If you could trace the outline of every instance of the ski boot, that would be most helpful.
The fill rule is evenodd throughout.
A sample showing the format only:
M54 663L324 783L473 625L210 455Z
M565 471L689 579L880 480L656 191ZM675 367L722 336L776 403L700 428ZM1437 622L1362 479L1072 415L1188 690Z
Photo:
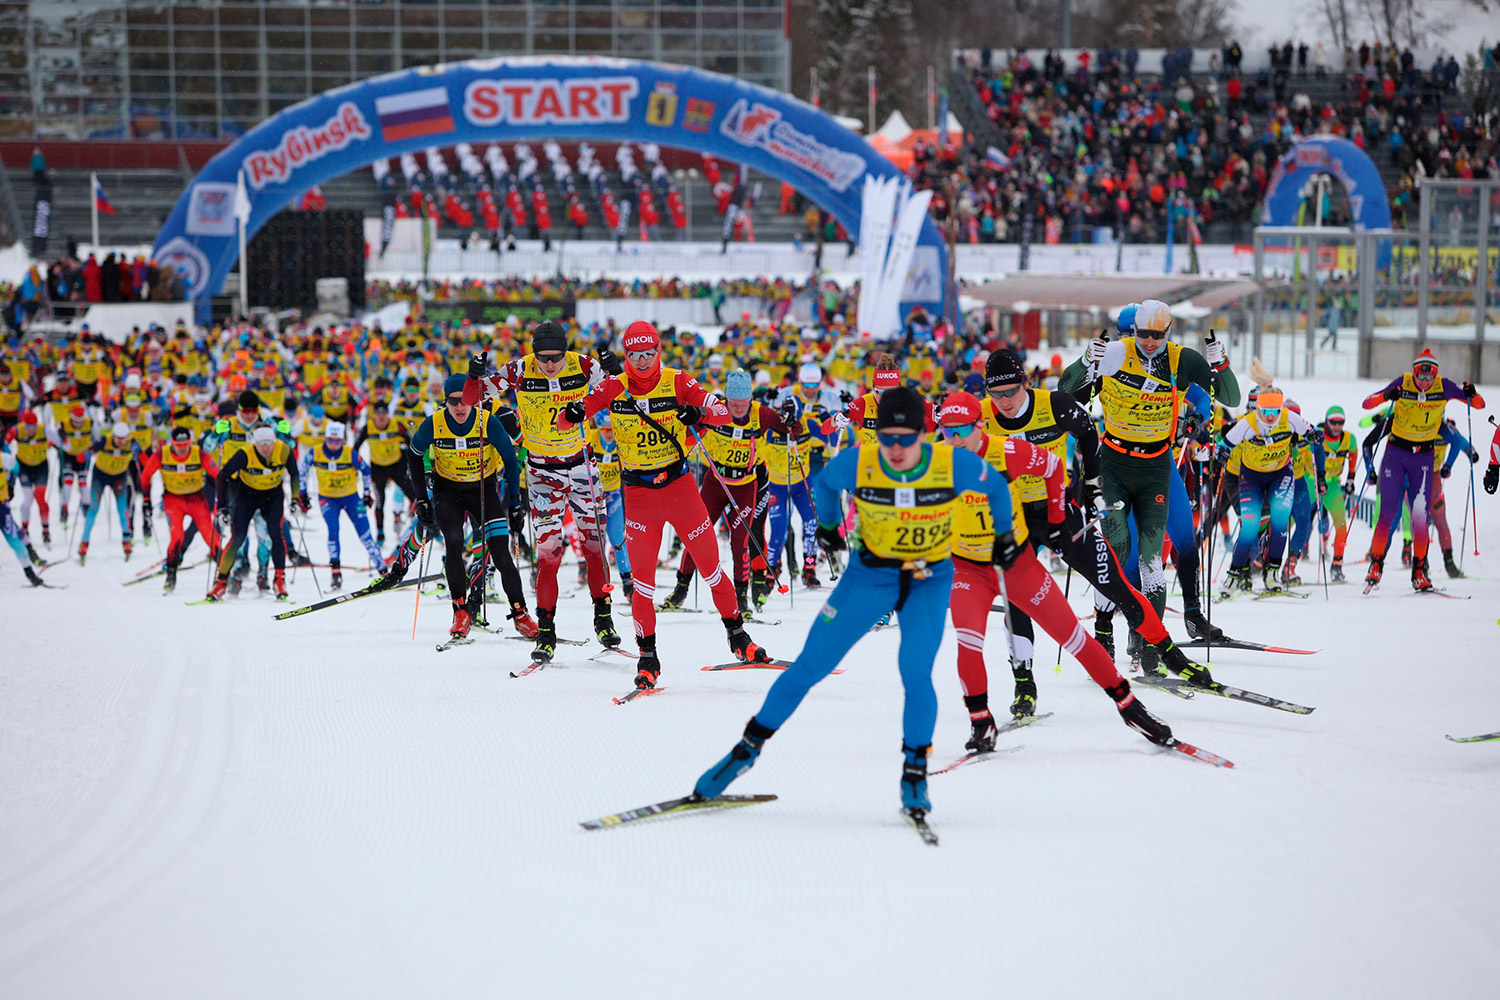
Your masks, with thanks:
M238 596L242 590L243 584L243 570L231 572L229 580L229 592L230 596Z
M737 615L733 617L720 618L727 632L728 643L732 651L741 662L754 663L766 663L771 661L769 654L760 646L752 641L748 633L744 630L742 617Z
M288 546L288 554L292 567L307 567L312 565L310 558L305 554L296 550L293 546Z
M511 606L512 610L507 617L512 620L518 634L525 638L535 639L539 631L536 621L531 617L524 603L514 601Z
M47 525L43 525L42 530L42 539L45 546L50 548L51 542L50 530Z
M638 689L649 689L655 687L661 671L661 665L657 656L655 635L646 635L637 637L638 661L638 671L634 681L635 685Z
M175 589L178 566L174 565L168 565L165 569L165 579L163 589L165 593L172 593Z
M392 588L404 578L409 564L403 562L393 557L386 567L384 573L369 585L369 589L374 592L384 591Z
M39 565L44 562L31 544L28 542L25 547L28 558L34 563Z
M467 638L472 621L470 614L465 604L453 603L453 619L450 628L450 639L456 639Z
M1139 641L1138 657L1132 662L1138 665L1143 674L1165 677L1167 673L1162 664L1160 651L1157 645L1145 642L1142 637ZM1138 637L1138 633L1131 632L1133 638Z
M210 601L221 601L225 598L228 586L228 577L221 573L217 577L214 583L206 595L206 599Z
M270 589L268 571L265 567L260 567L257 571L256 582L259 593L267 593Z
M78 554L78 558L81 565L85 564L89 548L89 542L85 541L80 543Z
M621 580L623 597L628 601L632 600L635 590L633 578L630 574L621 574Z
M1248 593L1253 591L1253 583L1251 579L1249 566L1236 569L1232 567L1228 572L1226 578L1226 589L1229 593L1240 592Z
M1057 552L1049 550L1049 560L1048 571L1052 573L1062 572L1066 568L1061 557Z
M771 588L768 576L764 569L754 569L751 574L750 589L751 598L756 611L762 610L767 602Z
M275 569L273 577L273 586L275 598L280 601L286 601L290 599L286 588L284 569Z
M1435 588L1428 575L1428 561L1426 556L1413 558L1411 566L1411 580L1414 590L1418 592L1433 592Z
M1372 588L1380 583L1383 571L1383 557L1379 557L1372 555L1369 561L1369 567L1365 579L1367 589Z
M754 616L754 608L748 595L749 581L741 581L735 585L737 607L742 618L749 618Z
M807 556L804 560L802 578L804 589L812 590L819 589L821 584L816 571L817 567L815 558Z
M342 578L341 565L339 560L330 560L330 575L329 592L335 593L342 589Z
M1275 591L1284 589L1279 580L1281 565L1280 560L1271 559L1266 561L1262 568L1262 583L1264 591Z
M1162 664L1169 670L1183 679L1188 684L1206 688L1212 686L1214 682L1208 669L1190 660L1169 636L1154 645L1154 649L1160 656Z
M1401 560L1403 568L1412 566L1413 545L1411 540L1404 540L1401 553Z
M537 632L534 649L531 654L532 663L543 664L551 662L555 654L557 643L554 617L556 610L539 607L537 614Z
M1018 719L1034 716L1037 688L1032 671L1032 660L1012 661L1012 671L1015 682L1015 697L1010 707L1011 715Z
M124 561L128 562L133 552L132 542L128 539L122 541L122 548L124 559Z
M774 734L775 730L764 727L753 718L747 722L742 738L727 755L706 771L695 784L694 795L697 799L711 799L720 796L733 781L753 766L763 747L765 740Z
M1113 624L1113 612L1096 609L1095 613L1094 630L1095 639L1102 645L1113 662L1115 654Z
M902 805L904 810L915 815L923 815L932 809L927 792L927 759L931 750L931 745L915 748L903 744L902 748L905 756L901 778Z
M1132 630L1127 633L1127 655L1132 670L1140 670L1141 653L1143 646L1142 637L1136 631Z
M1296 571L1298 556L1292 555L1288 559L1282 570L1280 581L1281 585L1288 587L1300 585L1302 580Z
M1184 608L1183 616L1189 636L1195 640L1208 640L1214 642L1219 642L1226 639L1225 633L1219 628L1210 624L1199 608Z
M612 618L611 601L609 596L605 595L594 600L594 615L593 626L598 640L605 648L612 649L619 647L621 643L621 637L616 629Z
M1329 570L1331 583L1342 583L1346 582L1343 565L1343 556L1334 556L1331 561Z
M1450 548L1442 550L1445 570L1447 575L1450 579L1460 579L1465 577L1465 575L1455 562Z
M988 752L993 750L995 738L998 734L997 725L988 707L988 693L975 695L964 695L964 704L969 714L971 725L971 737L965 745L965 749L972 752Z
M892 622L892 612L888 612L878 618L870 631L877 631L889 627Z
M668 611L682 608L688 596L688 588L694 575L678 570L676 576L676 582L672 591L658 607L658 611Z
M36 570L29 566L24 568L24 572L27 580L34 587L44 587L45 583Z
M382 529L376 532L376 545L383 547L386 540L385 531Z
M1149 713L1144 706L1135 696L1131 690L1128 681L1122 679L1120 684L1106 689L1106 693L1114 700L1125 724L1140 733L1153 743L1162 746L1170 746L1173 742L1173 737L1169 726Z

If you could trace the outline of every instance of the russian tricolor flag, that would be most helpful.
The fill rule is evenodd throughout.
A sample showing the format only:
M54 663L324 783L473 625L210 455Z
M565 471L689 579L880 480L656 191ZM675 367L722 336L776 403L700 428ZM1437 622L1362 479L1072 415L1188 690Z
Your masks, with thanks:
M106 195L96 175L91 175L94 205L97 210L111 216L115 214L115 210Z
M387 142L422 137L455 131L455 124L450 110L447 88L439 86L418 91L376 98L375 103L383 137Z

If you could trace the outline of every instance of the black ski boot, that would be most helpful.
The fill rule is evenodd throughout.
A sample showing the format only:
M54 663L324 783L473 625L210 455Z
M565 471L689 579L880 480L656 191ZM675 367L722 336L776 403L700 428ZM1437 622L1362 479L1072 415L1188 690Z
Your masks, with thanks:
M997 724L988 708L987 693L973 696L965 696L964 700L970 715L971 727L971 736L965 745L965 749L971 752L988 752L993 751L997 734Z
M1169 636L1155 645L1154 649L1160 656L1162 664L1173 673L1178 675L1188 684L1206 688L1212 686L1213 680L1208 669L1190 660Z
M752 641L743 626L743 618L738 616L720 619L726 630L728 642L733 653L743 662L767 663L771 661L769 654L761 647Z
M1019 719L1033 716L1036 702L1037 688L1032 671L1032 660L1012 661L1012 671L1015 682L1015 697L1010 707L1011 716Z
M816 571L816 558L809 557L804 560L802 578L804 588L811 590L820 588L821 584Z
M607 648L612 649L617 648L621 643L621 638L615 627L612 616L612 605L608 595L594 599L594 613L593 626L597 637L601 644Z
M1227 638L1222 629L1211 625L1198 608L1184 608L1183 616L1189 636L1195 640L1210 640L1214 642L1221 642Z
M169 593L175 590L178 566L169 564L165 569L165 573L164 592Z
M1465 578L1465 575L1455 562L1451 548L1442 550L1445 570L1449 579L1458 579ZM36 561L34 553L32 557Z
M1166 672L1161 663L1161 659L1158 647L1143 640L1138 633L1132 632L1130 637L1139 643L1136 656L1133 660L1133 665L1138 665L1143 674L1153 674L1159 676L1166 676Z
M1401 560L1403 568L1412 566L1413 544L1411 540L1404 540L1401 553Z
M762 569L752 570L750 588L751 599L756 611L763 609L768 599L771 589L768 575L766 571Z
M538 607L536 615L537 631L535 638L535 646L531 654L532 661L539 664L550 663L555 654L557 642L554 618L556 609Z
M688 589L693 577L693 573L685 573L679 570L676 575L676 582L673 590L669 596L659 605L658 610L665 611L682 608L688 596Z
M623 597L629 602L633 597L634 591L634 584L633 577L629 574L621 574L621 581Z
M257 570L256 583L258 590L263 593L270 591L270 585L267 568L262 567Z
M343 581L341 569L341 564L339 560L330 560L330 575L329 592L336 593L341 590Z
M637 636L637 646L639 654L638 664L638 672L635 679L635 686L640 689L654 688L661 672L661 666L656 654L656 635Z
M1113 662L1115 654L1113 623L1113 612L1106 612L1096 609L1095 613L1094 630L1095 639L1102 645Z
M1172 746L1173 738L1170 726L1151 715L1131 691L1128 681L1122 679L1121 683L1111 688L1107 688L1106 692L1115 702L1125 724L1140 733L1153 743L1163 746Z
M33 587L44 587L45 584L42 578L33 567L27 566L24 570L26 578Z
M50 530L48 526L44 524L41 530L44 546L50 547L51 543L51 539Z
M1226 578L1226 589L1230 592L1253 592L1253 583L1251 579L1249 566L1236 569L1232 567L1228 572Z
M741 581L735 585L735 589L738 609L742 618L749 618L754 616L754 608L750 600L748 592L749 588L749 581Z
M46 561L41 558L32 545L28 542L25 547L29 559L34 563L39 565Z
M1346 582L1343 566L1343 560L1342 556L1334 556L1330 564L1330 583L1342 583Z

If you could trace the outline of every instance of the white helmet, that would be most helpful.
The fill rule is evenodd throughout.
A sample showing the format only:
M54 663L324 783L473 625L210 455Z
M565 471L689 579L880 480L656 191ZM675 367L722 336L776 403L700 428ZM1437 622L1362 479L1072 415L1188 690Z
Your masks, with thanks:
M325 438L331 439L342 440L346 437L347 430L344 423L330 420L325 428L324 433Z

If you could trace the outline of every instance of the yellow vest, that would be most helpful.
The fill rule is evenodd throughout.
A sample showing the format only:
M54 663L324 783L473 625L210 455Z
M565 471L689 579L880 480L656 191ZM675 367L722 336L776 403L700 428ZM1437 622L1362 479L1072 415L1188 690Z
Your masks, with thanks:
M120 475L128 468L134 455L134 444L128 437L123 445L117 444L111 436L105 442L103 447L96 456L94 466L96 472L112 476Z
M583 399L589 393L589 379L583 370L577 352L566 352L564 365L556 377L549 378L541 372L534 355L527 355L522 361L522 376L516 390L517 407L524 444L529 455L544 458L569 458L577 455L583 446L583 436L580 428L574 427L564 431L558 427L558 414L569 403Z
M1415 444L1432 442L1438 439L1446 403L1441 377L1436 378L1428 392L1424 393L1417 389L1413 375L1409 372L1403 374L1400 388L1401 396L1392 405L1390 435Z
M45 464L47 460L48 443L45 428L39 423L34 426L20 424L17 428L17 456L20 463L29 466L36 466Z
M1325 453L1325 479L1337 480L1344 471L1346 461L1352 474L1354 470L1354 464L1357 460L1353 433L1345 431L1338 443L1330 445L1325 435L1322 442Z
M323 407L326 417L334 420L345 421L350 409L350 397L346 388L341 384L326 385L321 391L319 401Z
M13 416L19 413L22 401L22 393L20 380L14 378L9 386L0 386L0 413L9 416Z
M191 443L187 457L180 459L168 448L164 449L161 456L161 472L164 488L167 493L180 496L190 495L202 491L205 484L205 473L203 468L200 446Z
M278 377L277 384L270 386L263 385L256 391L263 405L280 414L284 413L286 391L285 382Z
M413 435L427 415L426 403L420 397L416 402L409 404L405 402L404 398L398 400L391 408L392 421L401 425L409 437Z
M246 488L264 491L278 488L284 480L285 474L284 465L290 453L290 446L284 441L278 438L274 443L272 454L269 461L262 458L258 450L252 445L247 449L248 466L235 475Z
M325 441L319 441L312 450L312 463L317 472L320 497L332 498L348 496L355 492L358 476L353 460L352 449L345 442L335 454L328 453Z
M812 450L821 445L821 441L814 438L807 425L808 418L803 416L789 450L787 445L788 435L768 429L766 437L766 446L763 457L770 483L780 485L791 485L802 482L807 478L809 460Z
M878 401L872 392L864 395L864 415L860 424L854 426L855 443L859 446L873 446L877 445Z
M30 381L33 373L33 366L32 362L19 355L14 355L7 352L0 352L0 364L8 364L18 383L26 383Z
M1293 473L1295 477L1311 476L1316 474L1316 462L1311 446L1304 443L1298 443L1293 450Z
M310 449L316 446L323 438L328 421L326 417L320 422L315 422L312 417L308 416L300 424L300 431L295 438L299 448Z
M706 427L701 435L703 446L719 475L726 484L736 485L754 481L758 455L756 444L761 432L760 405L752 402L746 423L742 425L734 423ZM783 435L783 466L785 465Z
M981 410L984 415L983 430L989 436L1002 438L1013 436L1055 454L1064 468L1064 482L1067 483L1067 431L1057 423L1052 404L1052 391L1039 389L1033 392L1030 415L1026 424L1018 430L1010 431L1000 426L995 401L987 396L981 402ZM1045 501L1047 496L1046 481L1042 476L1028 475L1011 481L1012 494L1022 503Z
M989 563L993 553L995 530L987 494L977 491L966 491L960 495L955 512L953 554L971 561ZM1020 500L1022 490L1021 481L1007 477L1013 501L1011 530L1018 545L1024 544L1028 536L1028 530ZM1005 474L1005 437L989 436L982 457L1001 474ZM1026 480L1039 477L1020 477Z
M11 499L9 477L0 471L0 503L6 503Z
M1119 371L1103 379L1100 394L1104 412L1106 434L1120 441L1136 444L1160 444L1165 452L1176 425L1179 397L1175 384L1182 346L1174 343L1167 344L1171 384L1162 383L1148 373L1138 354L1134 337L1124 337L1121 342L1125 345L1126 359Z
M949 558L957 496L954 489L953 449L943 445L931 445L926 471L916 480L899 481L887 474L881 462L877 446L861 446L858 453L855 498L863 545L874 556L886 559L934 562Z
M366 426L366 437L369 447L371 465L387 467L400 464L405 436L393 418L383 430L374 426L373 421Z
M59 426L63 445L63 450L72 457L79 458L86 454L93 442L93 418L86 415L80 427L74 427L70 419Z
M1243 467L1258 472L1273 472L1286 468L1291 459L1291 452L1294 438L1289 419L1289 410L1283 407L1274 425L1267 432L1261 433L1253 413L1240 418L1239 422L1247 425L1252 434L1235 448Z
M664 469L682 460L687 451L688 431L677 418L678 403L675 390L676 369L663 366L657 385L643 396L633 396L626 390L609 405L619 453L625 470L646 472ZM638 403L646 405L651 418L660 429L643 420L637 408Z
M432 415L433 429L433 470L440 478L459 483L480 483L482 475L491 473L489 456L496 453L487 443L487 430L491 415L483 408L476 408L474 424L466 436L460 437L450 428L447 411L444 407ZM498 469L498 459L494 463Z
M151 425L149 413L143 405L133 418L126 409L121 418L130 425L132 429L131 437L139 447L143 455L149 453L153 447L155 432Z

